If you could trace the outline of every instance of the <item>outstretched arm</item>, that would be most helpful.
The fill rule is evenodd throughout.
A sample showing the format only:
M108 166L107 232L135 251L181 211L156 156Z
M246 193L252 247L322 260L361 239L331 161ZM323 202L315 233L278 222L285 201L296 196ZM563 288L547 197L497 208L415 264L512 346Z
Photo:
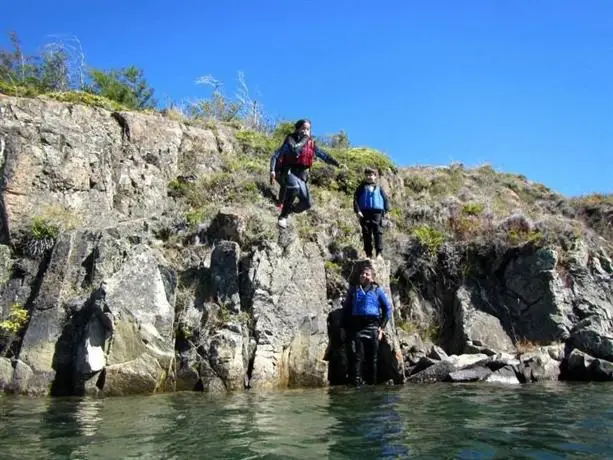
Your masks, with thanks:
M340 166L339 162L326 152L318 147L316 146L315 145L315 150L316 156L326 163L338 167Z

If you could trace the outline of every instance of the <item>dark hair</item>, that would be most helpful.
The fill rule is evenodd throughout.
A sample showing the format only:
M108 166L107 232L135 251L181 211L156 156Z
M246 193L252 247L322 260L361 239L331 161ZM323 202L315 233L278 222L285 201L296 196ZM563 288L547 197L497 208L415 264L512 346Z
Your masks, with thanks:
M377 175L378 173L377 169L369 167L366 167L364 170L364 175L373 174Z
M294 125L295 132L296 131L298 131L303 125L307 123L312 124L310 120L308 119L299 119Z

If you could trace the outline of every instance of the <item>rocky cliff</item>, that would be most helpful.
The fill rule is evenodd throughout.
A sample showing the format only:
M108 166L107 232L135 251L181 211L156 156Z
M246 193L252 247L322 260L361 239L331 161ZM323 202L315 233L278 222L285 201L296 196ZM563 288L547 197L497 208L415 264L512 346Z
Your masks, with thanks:
M613 265L610 258L611 205L604 196L592 213L584 201L571 201L521 177L497 173L487 167L469 170L462 167L397 169L385 156L367 149L332 149L332 153L348 166L338 171L320 164L311 173L316 209L292 219L287 231L277 231L273 188L267 184L268 155L284 133L263 136L234 125L183 120L156 113L114 112L86 105L0 96L0 161L2 166L0 249L0 389L27 394L123 394L181 390L220 391L326 385L346 382L346 359L338 331L338 309L349 280L361 265L358 226L351 209L351 195L364 164L379 167L395 204L386 234L386 260L375 263L378 278L394 300L395 321L390 324L381 356L381 381L405 381L514 379L525 381L560 377L610 379L613 359Z

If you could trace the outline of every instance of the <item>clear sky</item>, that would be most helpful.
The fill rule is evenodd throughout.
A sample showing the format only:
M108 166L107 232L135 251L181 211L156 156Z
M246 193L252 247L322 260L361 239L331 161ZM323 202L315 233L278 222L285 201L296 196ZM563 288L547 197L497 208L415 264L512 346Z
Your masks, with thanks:
M6 32L13 30L19 33L26 51L33 52L53 34L73 34L81 40L89 65L106 68L133 64L142 67L160 102L207 96L207 88L194 84L197 77L209 74L222 81L230 94L235 90L237 71L244 71L252 92L258 94L269 112L283 119L311 118L315 135L330 134L342 129L348 133L353 144L371 146L388 153L398 165L463 163L469 166L488 163L500 170L522 174L568 195L598 192L613 193L613 2L609 0L572 1L568 0L462 0L419 1L305 0L203 1L107 0L99 2L68 0L20 0L3 3L0 18L1 44L7 43Z

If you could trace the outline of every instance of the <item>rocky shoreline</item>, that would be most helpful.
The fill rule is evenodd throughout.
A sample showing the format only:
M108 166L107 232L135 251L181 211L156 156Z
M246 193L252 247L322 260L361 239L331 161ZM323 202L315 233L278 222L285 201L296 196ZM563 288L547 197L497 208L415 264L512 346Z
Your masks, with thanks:
M320 387L346 383L346 358L338 330L338 309L348 282L363 262L340 220L353 218L340 191L330 190L343 205L324 210L325 202L279 234L275 224L275 209L257 175L239 187L229 188L229 165L251 161L238 128L224 125L193 126L152 114L117 112L82 105L0 96L1 173L0 318L4 327L0 340L0 391L32 395L120 395L192 390L217 392L295 387ZM613 266L607 241L562 214L510 228L508 218L488 232L489 241L448 241L433 248L401 226L439 217L419 214L404 193L402 172L388 172L386 179L397 207L406 202L407 210L386 237L386 260L374 262L377 278L393 300L396 320L389 323L381 353L379 382L396 384L477 381L513 384L547 380L613 380ZM194 214L191 184L203 179L208 203L219 205L214 212ZM562 220L576 224L561 241L541 245L532 235L546 233ZM493 236L516 234L528 236L521 241L502 244ZM330 224L334 212L342 217Z

